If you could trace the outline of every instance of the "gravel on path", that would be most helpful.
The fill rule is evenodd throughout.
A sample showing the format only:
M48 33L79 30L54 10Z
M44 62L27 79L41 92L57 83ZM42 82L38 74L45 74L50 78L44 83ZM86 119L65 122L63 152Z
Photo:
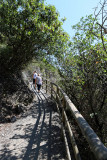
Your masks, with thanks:
M44 90L42 90L39 94L33 87L32 89L36 98L32 105L28 108L31 108L25 113L21 116L22 117L13 123L1 124L0 125L0 160L64 160L66 159L65 154L65 148L64 143L61 139L61 124L58 113L56 111L55 107L50 99L49 95L46 94Z

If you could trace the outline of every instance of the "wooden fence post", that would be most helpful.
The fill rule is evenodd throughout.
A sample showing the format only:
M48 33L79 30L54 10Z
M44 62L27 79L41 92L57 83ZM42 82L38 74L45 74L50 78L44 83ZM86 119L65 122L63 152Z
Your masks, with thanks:
M63 125L61 127L61 136L63 140L63 126L65 125L64 112L65 100L63 96L63 98L62 111L62 123Z
M51 81L50 85L51 83L51 98L52 100L53 92L53 85Z
M46 80L46 94L47 92L47 78Z
M66 103L63 95L63 99L62 112L62 120L65 125L64 113L64 110L66 106Z
M43 88L43 84L44 78L42 81L42 90Z
M59 93L59 88L57 86L57 93L60 98Z

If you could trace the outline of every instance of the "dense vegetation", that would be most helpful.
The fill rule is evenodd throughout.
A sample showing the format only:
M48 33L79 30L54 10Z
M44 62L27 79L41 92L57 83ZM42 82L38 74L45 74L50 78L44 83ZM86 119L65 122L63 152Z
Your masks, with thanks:
M76 30L74 37L70 43L68 34L62 29L62 25L64 21L64 19L61 21L58 20L59 14L56 10L54 6L46 6L43 0L2 0L0 2L0 75L6 75L11 74L22 69L29 62L34 58L44 63L40 65L42 70L45 66L44 62L57 68L59 72L62 79L59 83L67 93L73 102L95 130L106 145L106 139L107 134L106 131L106 118L107 112L106 108L107 98L107 38L107 32L105 27L105 23L107 18L105 11L106 4L106 0L104 2L101 6L100 11L96 10L95 15L90 15L84 18L81 18L79 23L72 27ZM98 20L98 19L102 13L102 25Z
M56 56L60 55L66 48L66 43L68 39L68 35L63 30L61 26L62 26L62 21L61 23L58 19L58 14L54 6L45 6L43 0L26 0L28 1L20 0L10 0L6 1L2 0L0 2L0 57L0 64L1 72L3 73L7 71L13 72L16 70L20 69L24 65L30 60L33 58L31 57L44 56L53 54Z
M86 17L87 18L81 18L79 23L72 27L76 30L76 31L75 35L72 40L71 44L71 48L69 52L67 52L66 56L65 54L62 60L59 59L59 66L61 66L59 69L61 74L63 78L62 82L62 86L76 106L77 106L80 111L87 120L92 127L97 133L105 144L107 145L107 138L106 140L107 135L106 130L107 132L107 125L106 121L107 113L106 107L107 101L107 32L105 32L103 26L105 22L105 17L107 18L107 17L106 13L105 15L103 13L102 18L102 25L99 25L97 18L91 15ZM103 12L105 3L102 6L104 7L99 10Z

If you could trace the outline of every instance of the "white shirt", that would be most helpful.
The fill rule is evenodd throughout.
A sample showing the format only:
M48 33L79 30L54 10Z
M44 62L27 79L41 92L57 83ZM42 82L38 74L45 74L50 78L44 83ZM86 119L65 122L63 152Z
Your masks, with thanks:
M42 85L42 78L39 76L37 76L36 79L36 83L40 85Z
M37 75L37 73L34 73L33 78L34 79L36 79Z

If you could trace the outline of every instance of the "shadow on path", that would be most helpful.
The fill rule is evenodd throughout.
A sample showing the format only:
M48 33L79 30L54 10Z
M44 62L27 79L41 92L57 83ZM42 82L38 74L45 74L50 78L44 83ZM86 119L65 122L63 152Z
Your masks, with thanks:
M32 89L33 91L37 97L37 102L35 102L34 108L32 112L29 114L30 118L29 120L25 118L24 118L26 122L26 125L22 123L17 125L14 131L18 130L19 131L18 133L16 132L10 139L11 141L9 141L8 139L8 143L4 144L3 148L2 148L0 156L0 160L18 160L16 159L25 160L65 160L65 148L63 143L60 138L61 132L60 122L58 114L53 109L54 107L52 103L46 97L43 92L39 93L33 88ZM11 148L9 147L11 142L14 142ZM24 134L21 134L21 131L20 131L23 127L23 130ZM33 124L32 125L31 118L32 117ZM23 141L21 145L21 143L22 139ZM16 145L15 143L16 141Z

